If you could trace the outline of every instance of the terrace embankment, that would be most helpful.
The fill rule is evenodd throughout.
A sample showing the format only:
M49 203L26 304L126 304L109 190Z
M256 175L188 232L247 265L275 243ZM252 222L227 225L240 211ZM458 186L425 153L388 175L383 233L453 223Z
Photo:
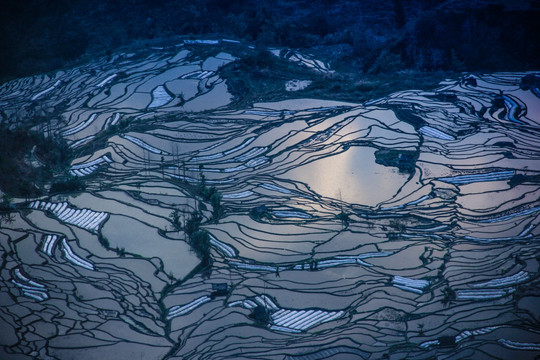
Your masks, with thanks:
M65 182L49 195L28 194L29 199L15 198L1 208L11 216L0 230L2 301L0 321L4 336L0 353L25 358L98 358L113 353L117 359L144 357L150 359L303 359L319 357L394 358L534 358L538 349L538 241L540 237L539 172L539 93L535 73L468 74L441 82L436 89L389 92L370 101L308 98L318 79L334 76L327 62L295 50L270 48L261 59L259 50L231 39L181 39L176 44L130 52L119 52L72 69L16 80L0 86L0 100L10 125L27 121L20 109L58 108L54 121L27 126L62 139L70 150L69 163L53 180ZM235 93L235 82L250 61L255 61L255 69L246 75L245 92ZM286 84L291 79L314 81L302 90L287 93ZM66 189L74 178L86 187ZM277 77L295 68L293 76Z

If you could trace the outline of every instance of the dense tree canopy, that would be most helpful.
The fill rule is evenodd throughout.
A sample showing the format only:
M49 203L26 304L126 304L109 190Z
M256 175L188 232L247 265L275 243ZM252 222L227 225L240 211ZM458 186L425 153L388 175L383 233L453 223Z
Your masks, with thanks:
M1 31L0 36L0 80L48 71L68 65L82 56L102 55L135 41L169 37L176 35L210 35L229 36L262 44L306 48L340 45L331 57L364 72L386 72L404 68L432 70L517 70L538 68L538 17L540 10L527 1L466 1L462 2L422 0L342 1L270 0L266 1L246 0L166 0L158 2L143 0L50 1L29 0L22 2L11 1L2 3L0 10Z

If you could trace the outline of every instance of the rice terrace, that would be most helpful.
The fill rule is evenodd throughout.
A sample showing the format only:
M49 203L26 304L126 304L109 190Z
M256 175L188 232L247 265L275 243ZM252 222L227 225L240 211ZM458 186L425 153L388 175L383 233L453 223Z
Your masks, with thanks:
M263 48L248 42L224 38L186 37L151 46L123 49L74 67L10 80L0 86L3 139L19 139L20 152L2 152L2 158L22 157L26 172L4 167L0 236L0 357L4 359L228 359L537 359L540 353L540 290L539 286L540 192L540 73L531 71L481 73L463 72L426 90L379 88L377 97L355 101L321 96L316 87L339 76L339 71L315 54L284 47ZM290 75L261 86L267 67ZM257 77L248 71L261 68Z

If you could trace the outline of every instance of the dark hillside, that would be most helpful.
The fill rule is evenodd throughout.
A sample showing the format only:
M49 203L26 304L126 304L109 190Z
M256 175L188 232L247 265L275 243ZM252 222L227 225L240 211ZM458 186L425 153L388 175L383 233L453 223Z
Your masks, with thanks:
M161 1L135 0L58 1L28 0L23 2L5 1L0 6L0 32L0 80L53 70L96 55L102 55L139 40L164 39L177 35L204 35L227 36L261 44L301 48L332 49L331 55L333 60L357 71L376 73L405 69L424 70L530 70L539 68L538 20L540 13L539 3L532 1L479 1L383 0L379 1L277 0L260 1L252 0L232 0L228 1L208 0Z

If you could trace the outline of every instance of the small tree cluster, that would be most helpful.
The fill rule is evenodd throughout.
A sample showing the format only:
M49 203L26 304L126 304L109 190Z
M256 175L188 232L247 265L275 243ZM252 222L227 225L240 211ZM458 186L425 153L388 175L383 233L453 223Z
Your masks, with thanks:
M53 183L50 189L50 194L63 193L75 192L84 191L86 187L85 183L78 177L69 177L65 180L58 181Z
M336 218L340 220L342 223L344 227L348 227L349 225L350 220L350 216L345 212L342 210L337 216L336 214Z
M0 229L3 223L5 223L9 224L13 223L15 219L13 215L11 213L13 210L11 202L11 198L7 195L2 196L2 203L0 203Z
M173 225L176 230L180 230L182 229L182 225L180 221L180 212L178 209L174 209L169 215L169 219L170 218Z
M201 174L201 181L197 187L197 194L203 198L203 199L211 204L213 209L212 214L214 220L218 220L222 216L223 212L222 199L222 195L215 186L208 187L206 184L206 179L204 175L205 174Z
M186 222L185 227L184 225L184 230L188 236L189 237L190 237L198 231L203 218L201 214L197 211L193 211L190 217Z

